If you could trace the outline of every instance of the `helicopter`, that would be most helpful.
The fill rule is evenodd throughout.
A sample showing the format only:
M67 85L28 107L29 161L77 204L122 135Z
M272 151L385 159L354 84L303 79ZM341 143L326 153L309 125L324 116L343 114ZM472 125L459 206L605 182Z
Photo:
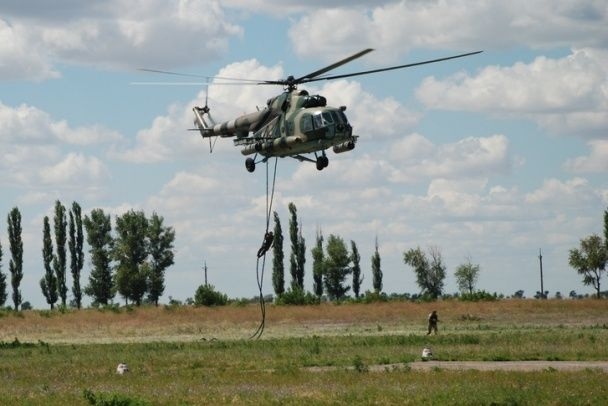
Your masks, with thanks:
M231 120L217 123L211 116L206 98L204 106L193 106L195 132L198 131L203 139L208 138L211 146L211 137L232 138L235 146L241 148L241 153L246 156L245 165L247 171L254 172L257 163L266 162L273 157L291 157L295 159L314 163L319 171L327 167L329 162L326 152L330 147L336 155L353 150L359 136L355 135L345 113L346 106L332 107L327 104L327 99L320 95L312 95L303 89L298 89L298 85L317 81L338 79L387 71L434 63L478 54L484 51L478 51L419 62L345 74L325 75L330 71L372 52L373 48L367 48L321 69L296 78L290 75L286 79L272 80L237 79L246 84L283 86L283 93L268 99L264 108L251 113L245 114ZM174 74L169 72L146 69L141 70ZM306 156L313 153L314 158Z

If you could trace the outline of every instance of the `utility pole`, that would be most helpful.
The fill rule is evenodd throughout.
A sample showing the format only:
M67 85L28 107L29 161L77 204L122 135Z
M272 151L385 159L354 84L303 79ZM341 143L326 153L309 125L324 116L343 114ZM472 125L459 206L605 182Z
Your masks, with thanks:
M539 249L539 253L540 273L540 280L541 292L540 290L541 295L541 299L546 299L544 291L543 280L543 276L542 257L542 252L540 248Z

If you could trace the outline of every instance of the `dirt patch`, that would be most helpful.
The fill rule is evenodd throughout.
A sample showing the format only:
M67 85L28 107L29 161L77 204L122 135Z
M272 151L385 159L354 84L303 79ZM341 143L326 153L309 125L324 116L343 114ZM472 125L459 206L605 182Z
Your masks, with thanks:
M491 371L521 371L525 372L530 371L556 370L561 371L576 371L590 369L594 369L601 370L608 373L608 361L418 361L420 362L373 365L359 367L371 372L381 372L401 370L428 371L439 369L450 370L468 370ZM357 367L351 366L346 367L312 367L306 368L307 371L314 372L322 372L340 369L354 370Z

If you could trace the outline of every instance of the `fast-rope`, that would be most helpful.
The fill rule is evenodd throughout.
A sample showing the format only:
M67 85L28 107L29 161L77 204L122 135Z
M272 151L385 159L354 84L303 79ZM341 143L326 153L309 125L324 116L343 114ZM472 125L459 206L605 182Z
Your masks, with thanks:
M261 312L261 320L259 325L255 332L250 337L250 339L259 339L264 331L265 325L265 302L263 294L263 283L266 255L266 251L264 251L262 256L258 255L256 262L256 276L259 292L259 300ZM266 226L262 246L266 245L267 238L269 231L271 214L274 195L278 158L275 157L274 169L271 189L269 189L269 168L268 159L266 162ZM260 267L260 258L261 260L261 270Z

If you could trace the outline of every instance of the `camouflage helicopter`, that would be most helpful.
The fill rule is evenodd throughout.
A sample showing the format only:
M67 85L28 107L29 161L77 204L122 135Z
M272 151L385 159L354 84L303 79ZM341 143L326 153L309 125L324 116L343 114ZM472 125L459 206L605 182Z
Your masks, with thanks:
M320 95L311 95L305 90L298 90L298 85L311 82L344 78L405 68L469 56L483 52L479 51L436 59L407 64L346 74L326 75L329 71L363 56L374 50L368 48L323 68L300 77L289 76L285 79L277 80L261 80L241 79L249 84L283 86L284 90L281 94L268 100L264 108L255 112L243 115L229 121L217 123L211 118L209 105L193 107L195 130L200 132L202 138L221 137L235 137L234 145L241 148L241 153L247 157L245 163L246 169L250 172L255 171L256 163L264 162L273 157L291 157L298 160L315 163L318 170L327 168L329 161L325 151L330 148L337 154L353 150L358 139L345 114L346 106L334 107L328 106L326 98ZM314 159L304 155L314 153ZM168 74L172 72L154 71Z

